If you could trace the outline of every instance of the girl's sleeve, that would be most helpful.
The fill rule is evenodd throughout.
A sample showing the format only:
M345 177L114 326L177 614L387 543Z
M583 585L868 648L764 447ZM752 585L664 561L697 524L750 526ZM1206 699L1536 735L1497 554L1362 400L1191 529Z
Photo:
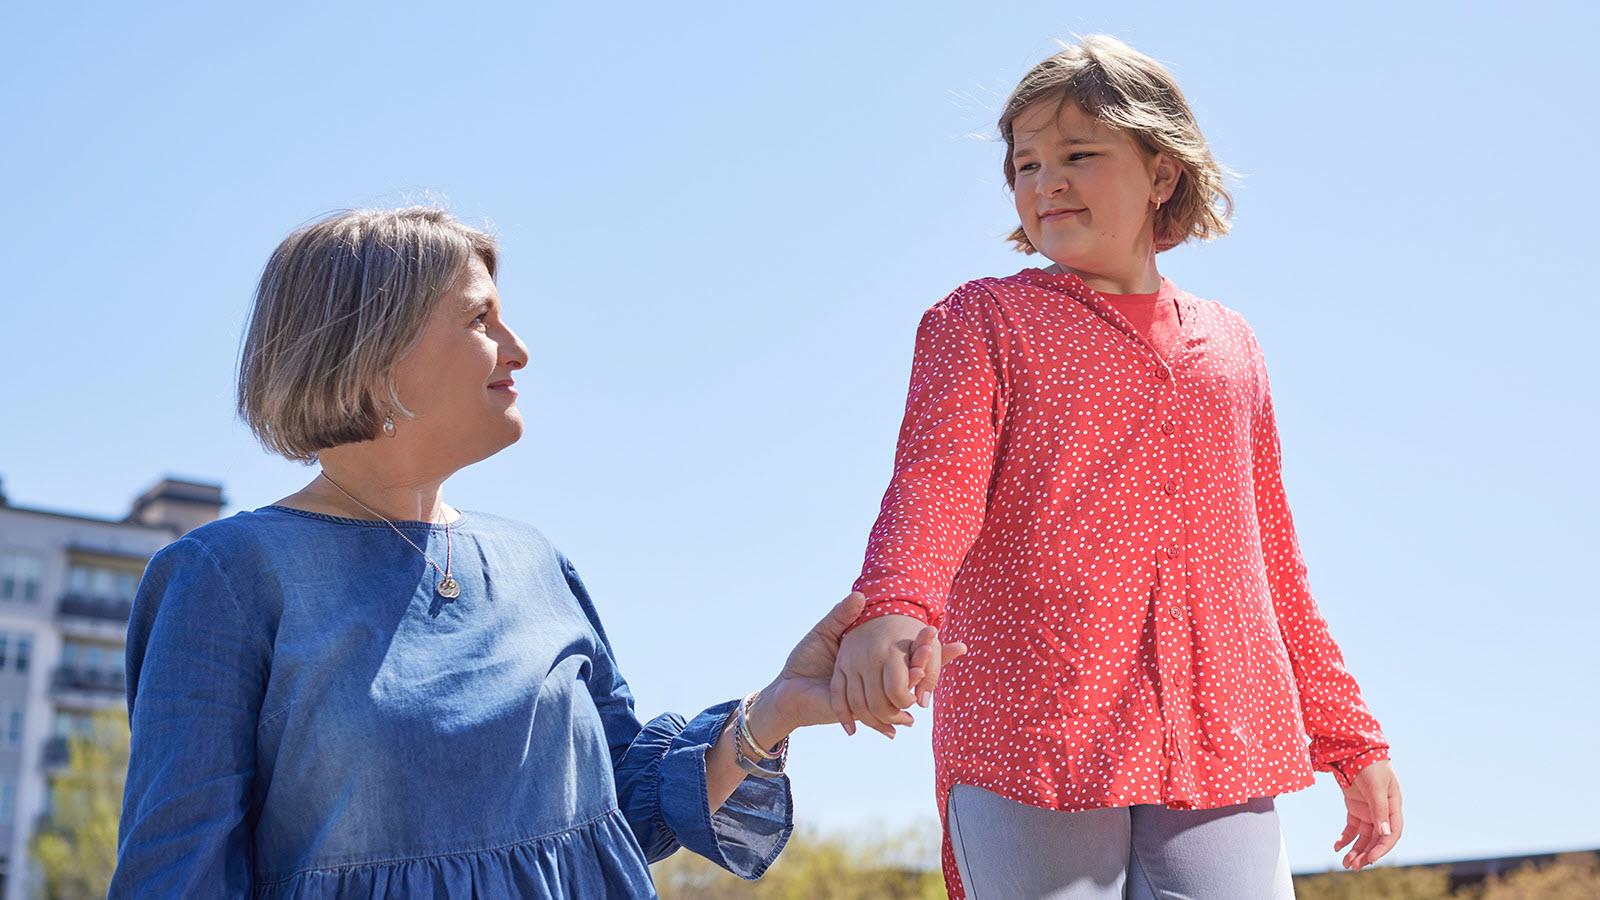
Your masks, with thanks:
M1275 613L1290 659L1298 688L1304 725L1310 737L1310 752L1315 770L1332 772L1341 786L1347 786L1366 765L1389 757L1389 746L1377 721L1361 697L1360 690L1310 592L1307 573L1282 480L1281 451L1266 366L1257 347L1257 370L1260 387L1252 434L1254 485L1258 526Z
M252 835L247 820L255 774L255 736L270 658L268 643L250 628L235 593L212 553L198 540L186 537L163 549L151 560L135 596L126 643L127 696L131 729L131 747L118 840L118 858L109 897L247 897L252 889Z
M863 569L853 588L866 596L868 605L852 627L887 614L909 615L934 626L942 625L946 600L956 571L982 528L999 433L1005 416L1005 395L1002 389L1002 340L985 314L988 290L968 283L925 313L918 327L906 406L897 442L893 473L868 540Z
M792 802L788 777L769 779L747 777L715 814L708 809L706 755L717 740L739 701L728 701L709 708L689 720L668 712L641 726L636 714L630 689L615 665L612 649L591 598L572 564L563 557L561 563L568 585L601 640L601 653L588 684L600 714L608 741L619 805L650 863L664 859L681 846L746 879L758 879L778 856L793 831Z

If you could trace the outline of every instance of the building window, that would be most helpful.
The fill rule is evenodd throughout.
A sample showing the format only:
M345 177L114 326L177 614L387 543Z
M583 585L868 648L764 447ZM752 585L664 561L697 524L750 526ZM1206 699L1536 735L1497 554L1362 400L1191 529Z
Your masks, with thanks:
M13 748L21 745L23 734L24 711L20 708L14 708L10 713L8 717L6 735L6 743Z
M31 660L32 639L30 634L15 635L0 632L0 671L4 671L9 663L18 673L28 671Z
M123 647L67 640L62 643L61 664L64 669L81 673L114 676L122 675L126 666ZM32 649L21 642L25 638L18 641L17 651L19 655Z
M131 601L136 593L139 578L137 574L127 571L79 563L75 563L68 570L67 593L83 597L115 601L126 600Z
M31 603L37 602L40 594L40 587L43 571L43 564L41 558L28 554L14 552L0 553L0 600Z
M9 778L0 782L0 822L9 822L14 815L16 786L15 782Z

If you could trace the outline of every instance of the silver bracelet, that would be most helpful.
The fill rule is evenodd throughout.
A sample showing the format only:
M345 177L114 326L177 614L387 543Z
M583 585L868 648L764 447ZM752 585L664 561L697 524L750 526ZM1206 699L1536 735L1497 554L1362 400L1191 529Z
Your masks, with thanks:
M772 752L758 743L748 725L748 711L759 696L759 692L753 692L745 697L740 706L738 718L738 726L746 744L753 749L756 756L763 760L774 760L780 758L786 748L787 736L779 743L777 752Z
M780 752L774 759L778 761L777 769L768 769L750 757L754 755L754 747L748 755L745 750L747 744L743 735L748 730L744 720L744 704L741 704L737 712L733 736L735 740L734 754L739 767L749 774L768 779L781 777L786 767L787 749L787 738L780 745Z

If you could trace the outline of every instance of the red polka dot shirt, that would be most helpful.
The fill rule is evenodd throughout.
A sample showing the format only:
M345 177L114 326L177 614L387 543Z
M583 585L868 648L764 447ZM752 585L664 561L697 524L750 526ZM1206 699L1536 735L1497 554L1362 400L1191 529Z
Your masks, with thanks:
M1159 803L1178 808L1212 808L1305 788L1315 770L1332 772L1342 785L1389 750L1313 600L1281 479L1279 443L1264 358L1250 327L1238 312L1162 284L1176 308L1176 329L1159 354L1117 307L1073 275L1028 269L1010 277L969 282L926 312L920 324L894 468L855 588L870 601L859 622L897 612L941 627L942 639L966 641L970 652L945 668L936 693L933 741L941 819L951 784L970 784L1037 807L1071 810ZM946 880L960 891L947 839Z

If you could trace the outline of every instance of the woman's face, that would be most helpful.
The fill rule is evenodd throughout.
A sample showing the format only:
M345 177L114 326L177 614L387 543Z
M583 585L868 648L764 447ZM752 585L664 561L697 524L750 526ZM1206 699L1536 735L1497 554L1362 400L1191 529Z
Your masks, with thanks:
M520 439L524 425L512 386L512 372L527 365L528 349L502 319L497 288L482 260L474 254L470 264L453 286L440 297L418 343L397 363L395 379L401 401L418 416L414 419L396 418L396 425L415 446L430 449L462 466L486 458Z
M1154 200L1169 196L1176 182L1177 167L1160 154L1147 154L1128 133L1107 126L1072 102L1039 101L1030 105L1013 121L1014 200L1023 230L1036 249L1052 261L1073 270L1104 275L1117 275L1148 260L1153 250Z

